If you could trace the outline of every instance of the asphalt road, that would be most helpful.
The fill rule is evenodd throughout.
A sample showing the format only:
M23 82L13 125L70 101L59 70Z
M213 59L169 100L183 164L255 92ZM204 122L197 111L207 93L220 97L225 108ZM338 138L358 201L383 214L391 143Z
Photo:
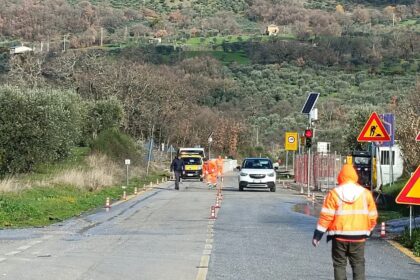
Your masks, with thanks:
M323 242L319 248L312 248L311 239L316 220L313 216L295 212L295 205L305 205L306 199L291 190L278 188L276 193L262 190L239 192L233 175L225 179L222 205L215 221L209 220L210 206L214 205L216 191L207 189L201 182L182 182L180 191L173 190L173 182L166 183L117 205L113 205L109 213L103 209L68 221L43 228L0 231L0 279L26 280L75 279L79 280L138 279L176 280L255 279L333 279L330 245ZM420 265L404 255L383 240L373 239L367 243L367 279L417 279L420 274ZM303 208L311 210L312 205Z

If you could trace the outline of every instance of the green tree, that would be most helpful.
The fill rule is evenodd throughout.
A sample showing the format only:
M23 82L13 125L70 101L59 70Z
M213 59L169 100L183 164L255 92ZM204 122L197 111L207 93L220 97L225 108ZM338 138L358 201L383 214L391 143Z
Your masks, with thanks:
M30 171L35 165L39 163L57 160L64 158L69 154L71 148L79 141L80 133L80 122L81 118L80 109L80 100L74 93L66 91L50 90L34 90L14 87L2 86L0 89L0 106L2 109L0 112L0 174L23 172Z

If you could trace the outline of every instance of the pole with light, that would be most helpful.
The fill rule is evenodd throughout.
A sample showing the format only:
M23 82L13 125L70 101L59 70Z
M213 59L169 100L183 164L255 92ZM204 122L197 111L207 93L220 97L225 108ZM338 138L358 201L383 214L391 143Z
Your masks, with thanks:
M310 196L310 179L311 171L310 173L311 167L311 150L313 134L312 123L312 119L317 119L316 114L317 116L317 112L316 109L314 110L315 105L320 94L315 92L310 92L312 93L309 93L308 97L301 111L302 114L306 114L308 117L308 126L306 130L305 131L305 145L307 149L308 158L308 162L307 167L308 165L307 176L308 174L307 181L307 186L308 196Z
M213 132L209 135L208 140L208 149L209 153L208 157L210 161L211 155L211 144L213 141L212 137L213 133Z

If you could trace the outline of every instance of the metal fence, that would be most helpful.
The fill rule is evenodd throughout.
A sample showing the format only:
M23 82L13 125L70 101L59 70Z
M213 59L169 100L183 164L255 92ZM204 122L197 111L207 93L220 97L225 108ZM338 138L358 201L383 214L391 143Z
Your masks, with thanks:
M310 169L308 173L308 155L296 155L295 160L294 171L295 179L296 183L304 185L308 185L308 174L309 176L309 185L317 190L326 191L335 186L336 182L337 175L340 170L342 166L343 159L341 155L320 153L312 154L309 160Z

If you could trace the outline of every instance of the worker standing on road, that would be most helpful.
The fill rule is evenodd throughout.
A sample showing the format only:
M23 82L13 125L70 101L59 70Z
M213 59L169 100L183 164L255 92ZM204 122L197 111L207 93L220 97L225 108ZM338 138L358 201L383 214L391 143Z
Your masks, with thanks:
M175 189L178 190L179 190L179 184L182 174L185 170L185 164L183 160L178 157L180 156L176 155L171 164L170 169L171 172L174 172L175 182Z
M349 164L343 166L338 176L338 186L328 193L324 202L313 238L312 243L316 248L324 233L328 232L327 242L332 238L332 256L335 280L343 280L347 279L346 274L347 258L352 268L354 280L365 280L365 259L364 255L366 238L370 236L372 231L375 227L378 214L374 200L370 191L357 184L358 176L353 166Z
M202 175L203 181L207 184L208 184L209 178L208 179L209 166L209 162L207 158L204 158L203 163L202 171Z
M223 168L224 162L221 156L219 154L219 156L216 160L217 172L217 176L223 180Z
M210 188L212 188L216 187L217 183L217 168L216 161L214 160L209 160L208 163L208 184Z

